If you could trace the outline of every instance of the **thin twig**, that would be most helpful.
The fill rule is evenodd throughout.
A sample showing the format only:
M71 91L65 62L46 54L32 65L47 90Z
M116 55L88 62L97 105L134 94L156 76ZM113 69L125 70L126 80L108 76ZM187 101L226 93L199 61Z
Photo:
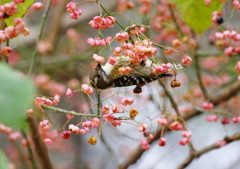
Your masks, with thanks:
M47 109L52 110L58 113L70 114L71 115L83 117L95 117L102 118L102 116L94 114L90 114L80 113L69 111L63 109L50 106L44 105L42 107Z
M103 10L110 16L111 16L111 13L107 11L105 7L98 1L100 0L96 0L96 1ZM118 26L122 28L124 31L125 28L121 23L116 20L115 22L116 22Z
M178 23L177 24L177 19L176 18L172 7L171 4L168 4L168 7L173 20L173 22L175 25L175 27L178 33L182 36L182 32Z
M194 63L195 67L196 75L198 80L199 86L202 92L205 99L205 100L209 100L208 92L207 91L203 83L200 70L199 56L195 53L194 55L195 65Z
M97 94L97 100L98 98L97 107L97 116L100 116L101 112L101 91L102 90L98 89Z
M158 81L164 90L164 91L168 97L172 106L174 109L177 115L180 116L180 113L178 109L177 105L174 100L171 94L160 79Z
M27 76L30 77L31 73L32 74L34 66L35 66L37 55L37 50L39 42L42 37L43 33L43 31L46 21L48 14L50 10L50 8L51 0L49 0L47 4L46 10L45 11L42 16L41 26L39 32L36 42L34 49L32 54L31 61Z

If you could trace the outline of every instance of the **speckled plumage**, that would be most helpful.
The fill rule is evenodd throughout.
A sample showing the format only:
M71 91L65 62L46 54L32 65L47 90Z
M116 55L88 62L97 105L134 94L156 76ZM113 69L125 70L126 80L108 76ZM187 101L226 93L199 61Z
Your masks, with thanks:
M96 87L100 89L104 89L114 87L119 87L130 86L135 85L140 86L146 83L149 83L163 77L170 77L174 75L166 73L155 75L152 74L152 70L156 68L157 64L156 64L149 60L147 60L136 65L130 62L130 58L125 56L122 56L117 58L118 59L115 65L110 65L112 64L107 63L103 66L99 65L95 68L95 72L93 74L91 78L92 84L93 82L93 87ZM128 75L121 75L119 71L117 70L121 67L125 67L128 66L132 68L132 72ZM183 68L183 65L179 64L173 64L173 67L168 71L176 71Z

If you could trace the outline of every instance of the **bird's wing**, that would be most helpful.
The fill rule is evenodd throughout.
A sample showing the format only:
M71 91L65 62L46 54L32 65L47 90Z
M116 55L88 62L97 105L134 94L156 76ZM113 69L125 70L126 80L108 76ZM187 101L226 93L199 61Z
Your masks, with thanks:
M154 68L156 65L151 62L153 61L147 60L142 63L138 65L136 65L131 62L129 57L121 56L123 57L119 57L118 60L114 66L113 70L112 70L110 75L112 79L114 79L118 78L122 76L118 70L121 67L126 67L128 66L132 68L131 74L134 74L134 76L145 77L146 77L150 76L152 68Z

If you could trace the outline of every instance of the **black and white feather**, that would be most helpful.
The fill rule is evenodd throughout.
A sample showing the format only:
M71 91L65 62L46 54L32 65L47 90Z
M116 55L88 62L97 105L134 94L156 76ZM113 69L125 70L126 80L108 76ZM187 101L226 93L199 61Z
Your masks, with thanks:
M156 68L158 65L154 63L150 60L147 60L138 65L134 65L134 64L130 62L130 58L125 56L123 56L116 58L118 59L115 65L110 65L112 64L107 63L103 66L99 64L98 65L95 69L90 78L91 82L92 82L92 86L100 89L104 89L114 87L122 87L135 85L137 86L141 86L144 84L152 82L160 78L173 76L173 74L167 73L166 73L155 75L152 74L152 70ZM128 66L132 68L132 72L128 75L121 75L118 70L121 67L125 67ZM171 71L176 71L184 68L185 67L181 64L172 64L172 68L168 70Z

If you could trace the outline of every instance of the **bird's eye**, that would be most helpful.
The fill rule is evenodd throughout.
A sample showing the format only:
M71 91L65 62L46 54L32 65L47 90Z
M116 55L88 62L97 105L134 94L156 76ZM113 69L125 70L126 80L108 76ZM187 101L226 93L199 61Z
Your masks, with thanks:
M98 74L95 76L98 78L102 77Z

